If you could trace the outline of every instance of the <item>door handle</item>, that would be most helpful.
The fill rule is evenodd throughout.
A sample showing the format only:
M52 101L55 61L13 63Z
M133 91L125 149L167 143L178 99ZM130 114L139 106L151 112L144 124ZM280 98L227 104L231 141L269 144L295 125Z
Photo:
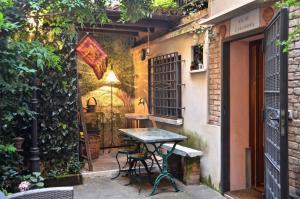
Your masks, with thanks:
M278 117L274 118L270 118L270 120L279 122L280 118Z
M269 118L269 120L279 123L280 121L280 111L278 110L270 112L269 111L269 115L268 113L267 118Z

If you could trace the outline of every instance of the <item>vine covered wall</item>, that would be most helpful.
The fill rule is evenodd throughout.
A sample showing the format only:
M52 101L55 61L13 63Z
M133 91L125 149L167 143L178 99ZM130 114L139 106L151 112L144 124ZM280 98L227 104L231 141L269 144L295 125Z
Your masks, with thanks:
M80 170L78 142L78 136L77 103L77 80L76 57L74 52L69 55L72 51L75 45L75 39L67 42L61 52L61 57L67 57L62 64L61 71L55 71L51 69L46 70L39 75L40 86L39 97L39 116L38 120L40 124L39 133L39 140L41 153L41 157L43 161L43 168L48 174L53 176L60 175L67 173L78 173Z

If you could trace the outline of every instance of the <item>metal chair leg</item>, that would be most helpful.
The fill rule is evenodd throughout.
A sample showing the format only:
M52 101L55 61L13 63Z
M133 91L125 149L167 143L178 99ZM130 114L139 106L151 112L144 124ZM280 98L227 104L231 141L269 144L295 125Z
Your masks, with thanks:
M129 171L128 169L129 181L130 179L129 183L125 184L125 186L127 186L131 184L132 184L132 176L134 171L133 168L135 163L136 162L129 159Z
M111 180L113 180L120 176L121 172L121 168L118 158L119 153L118 151L116 155L116 159L118 166L119 170L117 175L116 176L111 178Z
M126 162L122 168L123 170L128 164L128 154L126 154Z

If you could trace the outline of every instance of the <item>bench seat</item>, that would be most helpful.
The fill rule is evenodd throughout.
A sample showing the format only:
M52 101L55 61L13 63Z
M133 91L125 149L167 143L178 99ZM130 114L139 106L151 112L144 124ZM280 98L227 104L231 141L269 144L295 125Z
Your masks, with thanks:
M171 156L168 161L169 165L169 170L172 175L183 182L183 183L187 185L191 185L200 184L200 172L201 174L200 165L200 159L202 155L203 157L203 152L201 151L186 147L177 144L172 155ZM173 144L163 144L162 148L169 151L173 148Z
M175 149L173 153L184 157L187 156L191 157L191 158L199 156L199 157L203 156L203 152L201 151L186 147L180 145L176 145ZM167 150L171 150L173 146L173 144L165 144L164 143L163 148Z

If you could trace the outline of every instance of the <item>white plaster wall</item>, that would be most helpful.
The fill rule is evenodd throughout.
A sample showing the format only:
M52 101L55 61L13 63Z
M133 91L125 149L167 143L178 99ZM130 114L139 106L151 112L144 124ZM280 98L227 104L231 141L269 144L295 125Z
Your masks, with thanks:
M182 89L182 106L186 108L183 112L183 117L184 121L183 126L184 130L191 131L197 133L207 145L204 157L201 160L202 177L206 177L211 176L212 181L217 188L219 187L220 177L220 170L221 166L220 159L220 126L207 125L208 115L208 101L207 72L192 74L189 72L192 56L192 46L196 44L195 35L188 33L183 35L172 38L173 39L155 41L151 42L150 51L151 57L167 54L167 53L178 52L184 61L182 65L182 83L186 85ZM135 78L136 98L141 97L147 98L147 75L148 61L140 61L140 50L146 45L140 46L132 50L135 68Z

